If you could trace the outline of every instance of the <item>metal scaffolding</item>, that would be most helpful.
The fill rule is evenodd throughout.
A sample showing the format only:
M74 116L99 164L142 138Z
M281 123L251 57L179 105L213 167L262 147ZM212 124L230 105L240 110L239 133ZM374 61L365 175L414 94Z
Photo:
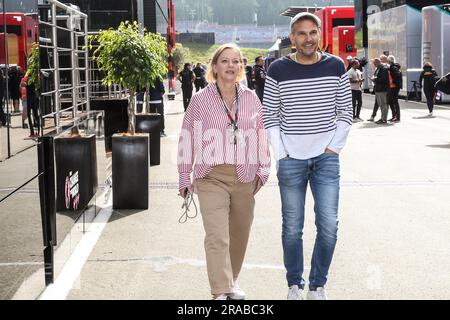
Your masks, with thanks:
M81 113L90 112L89 97L89 53L87 45L88 24L87 15L81 12L73 6L69 6L55 0L46 0L49 6L46 13L44 20L39 20L40 29L45 30L51 30L50 34L45 33L46 37L40 37L40 48L46 52L49 60L48 67L40 69L42 74L53 74L53 83L41 92L42 97L51 97L51 110L43 116L43 121L47 118L53 118L57 132L61 131L63 118L68 116L74 120L79 117ZM42 15L39 19L43 19Z

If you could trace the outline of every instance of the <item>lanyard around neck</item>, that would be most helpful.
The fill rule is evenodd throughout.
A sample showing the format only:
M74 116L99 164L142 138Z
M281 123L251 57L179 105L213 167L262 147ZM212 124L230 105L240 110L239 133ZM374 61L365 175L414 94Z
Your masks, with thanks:
M319 52L316 51L315 54L316 52L316 59L317 61L312 64L319 62L321 57ZM298 61L297 54L299 52L295 52L294 55L294 61L297 63L301 63Z
M231 114L226 105L226 103L222 96L219 86L218 86L216 82L216 87L219 94L223 103L224 108L227 115L231 123L229 124L232 125L234 130L236 130L239 128L237 127L238 115L239 101L237 85L235 85L235 91L236 109L235 118L232 117Z

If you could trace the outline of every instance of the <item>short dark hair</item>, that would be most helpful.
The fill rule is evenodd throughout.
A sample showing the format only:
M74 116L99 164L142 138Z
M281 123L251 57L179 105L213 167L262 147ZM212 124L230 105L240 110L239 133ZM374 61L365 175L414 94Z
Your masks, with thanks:
M257 63L258 62L261 57L262 59L262 56L257 56L255 59L255 63Z

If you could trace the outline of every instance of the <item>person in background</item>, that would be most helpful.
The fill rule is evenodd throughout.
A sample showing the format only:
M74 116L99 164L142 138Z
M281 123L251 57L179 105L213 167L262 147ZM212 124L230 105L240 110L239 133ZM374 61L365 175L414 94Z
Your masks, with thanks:
M249 65L248 64L245 68L246 78L247 76L247 81L249 89L254 90L255 90L255 76L253 67Z
M182 86L183 102L184 107L184 111L186 111L190 102L192 96L193 88L193 84L196 78L194 73L191 69L191 64L189 63L185 63L183 70L178 74L177 79L181 82Z
M24 76L21 80L20 85L20 97L22 101L22 128L27 130L28 126L25 122L27 119L28 114L27 113L27 93L26 89L27 83L26 84L28 76Z
M248 65L248 61L247 58L244 57L243 62L244 65L243 65L245 76L242 83L246 82L245 83L245 84L248 88L252 90L254 89L252 77L252 67Z
M259 97L261 102L263 102L264 89L266 76L266 72L264 68L264 60L262 56L255 57L254 74L255 80L254 84L256 93L258 97Z
M39 99L37 95L35 86L30 82L28 73L25 75L26 79L27 105L27 109L28 121L30 132L30 138L38 138L39 136L40 124L39 117L38 113ZM34 124L37 128L37 132L34 131ZM31 114L33 114L34 122L32 121Z
M433 68L431 62L426 62L423 67L423 70L420 75L419 79L419 83L423 89L426 97L427 105L429 112L428 116L433 117L434 100L436 92L435 87L436 80L438 79L438 74Z
M193 70L194 73L196 78L195 79L194 84L197 92L205 87L206 83L205 78L205 71L202 67L200 63L197 63L196 67Z
M400 122L400 107L398 99L399 97L399 92L402 87L403 82L402 77L401 66L397 63L395 57L392 55L388 55L387 59L389 71L388 76L389 74L389 91L388 102L390 106L392 114L392 118L388 121L395 122Z
M349 57L348 55L346 59L347 61L347 66L346 70L348 71L352 68L352 64L351 64L353 60L353 58L350 54Z
M376 98L375 99L374 105L371 117L367 120L373 122L376 116L377 112L379 108L378 102ZM387 67L387 56L383 54L379 57L380 62ZM373 93L376 94L375 85L373 88ZM371 60L372 63L375 61ZM367 63L366 61L365 63Z
M21 72L21 68L17 66L12 66L9 71L9 97L12 101L13 105L13 112L15 113L19 113L20 111L19 103L20 95L20 91L19 93L21 78L23 77L23 73Z
M381 118L374 123L378 124L387 124L388 105L387 102L389 87L388 69L386 64L382 63L379 58L375 58L373 62L376 69L373 76L369 79L374 82L374 87L376 102L381 111Z
M161 78L157 77L154 83L154 87L150 86L149 91L149 103L150 113L159 113L161 116L161 124L160 137L166 137L165 130L164 106L163 97L165 89Z
M242 267L253 219L255 200L254 196L267 181L270 169L270 155L262 118L261 103L254 92L238 83L244 74L241 50L235 44L223 44L214 53L206 76L209 83L205 88L194 95L184 116L179 143L178 164L180 195L185 198L195 190L198 196L205 234L204 242L208 275L212 295L214 300L240 300L245 298L245 293L240 288L237 281ZM206 139L215 142L211 144L205 144ZM193 183L191 178L193 170Z
M240 81L240 84L249 88L249 85L246 74L247 60L244 56L243 61L243 65L244 75Z
M350 83L352 94L353 116L353 121L363 121L360 117L360 113L362 105L362 94L361 85L364 81L362 73L359 69L359 61L355 59L350 63L351 69L347 71Z

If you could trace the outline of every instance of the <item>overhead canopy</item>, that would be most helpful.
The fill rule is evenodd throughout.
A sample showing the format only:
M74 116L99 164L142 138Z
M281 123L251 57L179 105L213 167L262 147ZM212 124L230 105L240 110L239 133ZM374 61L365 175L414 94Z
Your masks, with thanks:
M313 13L323 8L324 7L319 7L313 6L315 7L303 6L291 6L293 7L289 7L279 14L283 16L293 17L297 14L303 12L308 12Z
M268 49L269 52L274 51L275 51L279 50L279 46L281 42L281 39L277 39L275 43L274 42L273 46Z

